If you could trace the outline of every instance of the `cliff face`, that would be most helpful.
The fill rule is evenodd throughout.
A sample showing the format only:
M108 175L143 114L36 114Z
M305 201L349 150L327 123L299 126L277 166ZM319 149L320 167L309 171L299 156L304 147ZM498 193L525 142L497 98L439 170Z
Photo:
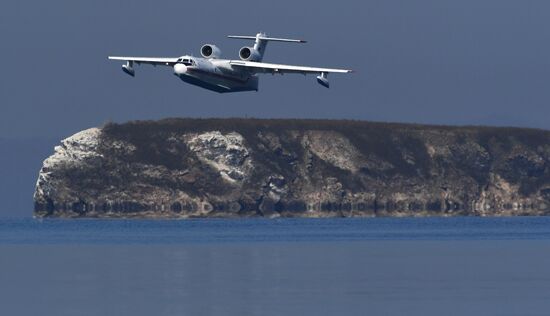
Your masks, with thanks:
M476 127L448 127L374 123L353 121L228 119L170 119L159 121L133 122L89 129L65 139L45 161L39 175L34 196L36 216L140 217L281 216L400 216L446 215L541 215L550 213L550 132L530 129Z

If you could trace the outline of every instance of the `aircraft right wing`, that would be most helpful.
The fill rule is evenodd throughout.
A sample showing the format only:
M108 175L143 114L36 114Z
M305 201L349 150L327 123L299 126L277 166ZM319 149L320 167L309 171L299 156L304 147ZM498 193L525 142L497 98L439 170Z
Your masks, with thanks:
M176 58L164 58L136 57L114 56L108 56L108 59L113 60L119 60L126 61L126 64L122 65L122 70L127 74L133 77L135 76L135 71L132 65L135 63L139 65L143 63L146 64L150 64L155 66L160 65L168 66L172 66L177 63L179 58L175 57Z
M109 56L108 59L113 60L120 60L130 62L134 62L137 64L142 64L140 63L155 65L165 65L169 66L173 65L177 63L178 59L177 57L171 58L166 58L144 57L134 57L114 56Z

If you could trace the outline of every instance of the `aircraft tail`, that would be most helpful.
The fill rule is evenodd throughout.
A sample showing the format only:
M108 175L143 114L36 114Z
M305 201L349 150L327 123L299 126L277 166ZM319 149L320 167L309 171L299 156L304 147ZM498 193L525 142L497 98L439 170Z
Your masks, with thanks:
M257 61L261 61L264 55L266 46L269 41L281 42L300 43L306 43L305 40L267 37L265 33L257 33L256 36L229 35L228 38L238 39L242 39L255 40L253 50L249 47L244 47L239 51L239 55L242 60Z

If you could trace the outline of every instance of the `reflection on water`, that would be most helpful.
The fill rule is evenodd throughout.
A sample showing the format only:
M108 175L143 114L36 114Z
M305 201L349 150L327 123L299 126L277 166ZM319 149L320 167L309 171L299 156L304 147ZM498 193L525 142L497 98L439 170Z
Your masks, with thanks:
M423 226L425 238L357 239L357 231L374 224L348 223L328 220L320 224L328 237L337 232L338 238L318 238L319 229L308 226L308 222L284 224L282 229L274 222L260 223L269 234L302 234L298 240L281 238L254 239L255 230L247 231L243 222L222 223L226 226L226 234L233 236L229 242L210 238L208 242L187 238L193 230L210 231L208 220L178 235L176 230L188 224L175 224L175 228L168 222L130 224L110 220L107 229L102 221L86 222L70 221L61 225L57 236L39 232L41 238L50 238L49 242L41 243L33 236L38 229L0 223L0 315L368 315L547 315L550 304L550 242L538 222L532 224L538 238L485 238L481 240L470 238L443 238L446 225ZM520 228L486 222L486 229L500 236L506 235L506 230L529 232L529 224L518 221ZM186 236L176 243L162 243L162 230L154 225L161 225L171 237ZM402 222L393 225L387 224L386 230L411 234ZM133 238L140 235L159 239L156 243L136 242ZM355 238L341 238L350 229ZM137 225L142 234L124 225ZM110 243L100 236L115 238L116 242ZM28 234L24 241L12 235ZM77 234L78 243L71 239L70 234ZM83 236L89 236L93 242L87 242ZM124 244L124 235L131 241Z

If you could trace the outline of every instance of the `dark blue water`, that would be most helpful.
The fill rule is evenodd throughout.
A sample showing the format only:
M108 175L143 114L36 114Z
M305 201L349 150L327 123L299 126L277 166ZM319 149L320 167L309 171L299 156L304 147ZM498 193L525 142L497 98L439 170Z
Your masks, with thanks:
M134 220L40 220L29 219L0 220L0 315L547 315L550 308L550 217L518 217L514 218L388 218L354 219Z
M380 240L550 240L550 217L519 217L497 218L459 217L455 218L361 218L311 219L228 219L147 220L44 219L46 220L30 219L0 220L0 244L163 244L273 242L338 242Z

